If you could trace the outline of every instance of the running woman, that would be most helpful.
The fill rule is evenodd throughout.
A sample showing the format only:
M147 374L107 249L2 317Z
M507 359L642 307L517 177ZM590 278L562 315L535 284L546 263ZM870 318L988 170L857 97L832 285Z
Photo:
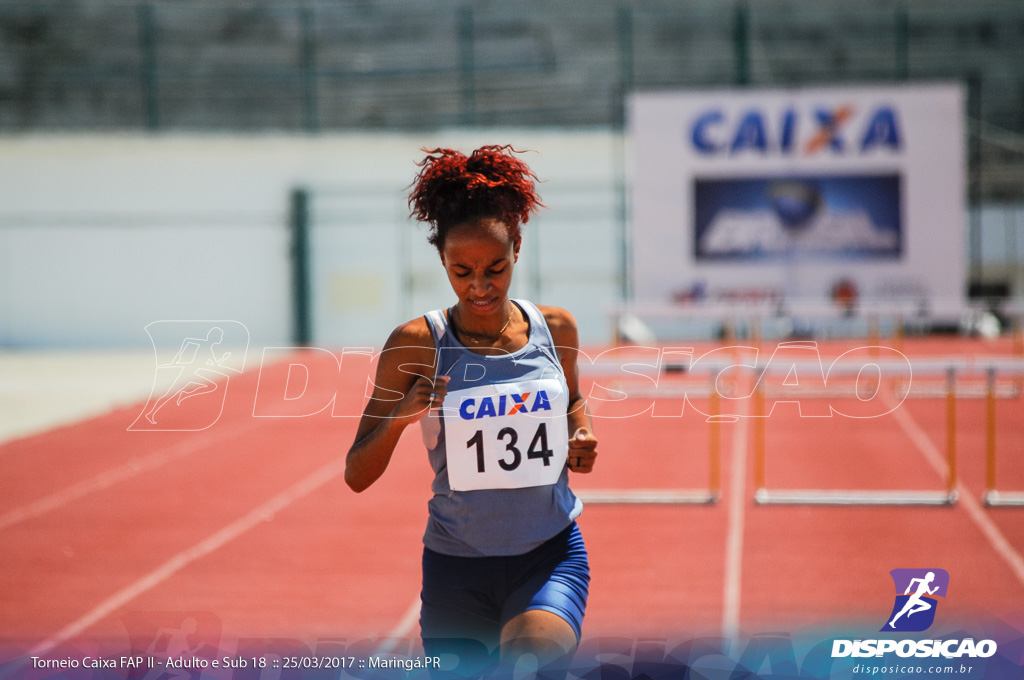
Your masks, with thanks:
M367 404L347 456L346 483L360 493L382 476L404 429L418 421L434 476L424 541L420 623L424 649L429 655L452 650L456 641L477 641L491 650L498 648L502 662L512 664L529 653L541 668L564 668L579 642L590 577L586 550L577 523L583 505L568 487L568 472L591 473L598 447L577 381L578 331L571 313L508 297L521 244L521 227L541 204L534 188L535 175L510 147L484 146L467 155L451 149L428 150L409 197L413 216L430 225L429 243L436 247L457 301L397 327L388 338L379 360L374 391Z

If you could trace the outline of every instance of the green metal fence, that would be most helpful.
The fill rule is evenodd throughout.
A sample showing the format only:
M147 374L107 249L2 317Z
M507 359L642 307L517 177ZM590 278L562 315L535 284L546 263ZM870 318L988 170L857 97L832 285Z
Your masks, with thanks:
M629 90L732 85L761 86L944 79L975 82L982 120L1006 130L1024 133L1024 4L1013 0L906 0L901 2L813 0L570 1L469 2L452 0L303 3L63 2L40 1L0 3L0 130L9 132L46 129L239 130L411 129L453 125L621 125L623 96Z

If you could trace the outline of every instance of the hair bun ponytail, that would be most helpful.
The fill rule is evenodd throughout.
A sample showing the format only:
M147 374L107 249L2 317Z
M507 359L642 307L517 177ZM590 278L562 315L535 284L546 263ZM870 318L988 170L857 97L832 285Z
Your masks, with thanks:
M423 149L428 154L418 165L422 168L413 182L409 200L411 216L432 226L428 241L439 249L443 249L446 234L452 227L475 219L488 218L498 219L506 224L514 238L519 236L521 225L527 222L532 212L542 206L533 183L537 179L527 164L514 155L520 152L509 146L488 145L478 148L468 156L456 150L444 148Z

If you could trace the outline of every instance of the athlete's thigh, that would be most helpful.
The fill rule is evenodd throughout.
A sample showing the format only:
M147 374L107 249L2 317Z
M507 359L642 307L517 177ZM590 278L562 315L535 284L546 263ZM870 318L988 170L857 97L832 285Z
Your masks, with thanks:
M546 612L562 619L572 630L576 642L581 635L589 588L590 574L587 553L578 527L574 523L565 532L524 558L519 565L522 571L517 585L506 599L502 613L503 622L509 623L526 613L537 611ZM538 617L541 622L545 621L547 617Z
M495 591L495 578L500 575L488 558L463 558L444 555L424 549L420 625L425 649L436 647L446 641L459 641L456 646L463 645L461 641L470 640L480 643L490 651L496 648L500 641L501 619L501 605Z

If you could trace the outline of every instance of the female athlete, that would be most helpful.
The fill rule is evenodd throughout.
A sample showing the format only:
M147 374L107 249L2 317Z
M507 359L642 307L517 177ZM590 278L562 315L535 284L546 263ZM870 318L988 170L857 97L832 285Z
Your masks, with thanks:
M404 428L418 421L434 475L424 542L420 624L425 652L433 655L472 640L499 651L502 662L514 664L523 654L531 654L540 667L557 667L570 658L579 641L589 582L587 553L575 521L583 506L568 487L568 472L592 472L598 447L579 388L577 369L578 337L575 319L566 311L508 297L521 243L521 226L540 205L530 169L510 147L484 146L467 155L450 149L435 149L423 160L409 199L413 216L431 226L428 241L436 247L456 298L455 304L399 326L388 338L378 364L375 389L365 409L347 459L345 482L359 493L383 475Z

